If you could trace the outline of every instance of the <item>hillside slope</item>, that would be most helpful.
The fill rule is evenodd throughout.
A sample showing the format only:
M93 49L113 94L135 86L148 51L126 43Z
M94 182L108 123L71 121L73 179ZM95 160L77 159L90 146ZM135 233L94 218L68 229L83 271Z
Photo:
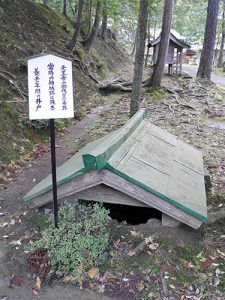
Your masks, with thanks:
M0 0L0 7L0 78L0 138L1 142L0 149L0 161L5 163L12 159L16 159L20 151L25 151L33 146L33 143L38 142L43 135L35 129L46 128L47 122L29 122L28 117L27 90L27 70L26 65L28 57L44 52L52 52L72 60L73 64L74 93L75 109L75 114L84 114L86 110L95 105L98 100L97 87L98 81L106 77L110 76L120 68L122 69L129 59L124 50L112 39L103 40L98 38L93 48L87 54L82 48L80 43L74 53L69 52L66 46L73 32L73 26L68 20L41 4L37 4L28 0Z

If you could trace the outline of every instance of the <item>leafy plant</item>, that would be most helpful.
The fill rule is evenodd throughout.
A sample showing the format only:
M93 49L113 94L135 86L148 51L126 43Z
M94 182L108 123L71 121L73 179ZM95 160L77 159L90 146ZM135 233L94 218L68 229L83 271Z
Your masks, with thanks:
M49 227L49 221L47 216L39 215L36 215L28 217L28 221L33 225L39 229L43 230Z
M47 130L49 127L49 122L46 120L30 120L26 118L27 119L21 119L22 123L25 127L33 129L37 131L40 130ZM65 127L71 126L72 124L70 120L66 119L58 119L57 121L56 119L55 126L56 130L59 131L65 129Z
M34 251L41 248L47 250L51 266L51 272L55 272L57 271L69 273L76 276L84 270L93 266L97 257L105 251L109 240L109 221L108 212L105 208L98 204L91 206L83 206L79 205L75 207L70 204L66 203L61 206L59 213L59 217L58 228L54 228L53 224L53 220L51 220L51 225L43 233L41 239L33 243L30 250Z
M26 118L22 120L22 124L28 128L31 128L37 130L47 130L49 125L49 124L47 120L30 120Z

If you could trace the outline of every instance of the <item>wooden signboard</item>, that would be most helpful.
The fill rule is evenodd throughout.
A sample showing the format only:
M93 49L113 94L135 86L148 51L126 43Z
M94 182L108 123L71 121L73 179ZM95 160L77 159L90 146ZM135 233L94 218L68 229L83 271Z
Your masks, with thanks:
M51 151L52 173L53 199L53 206L55 226L57 228L58 218L57 189L56 170L55 139L55 130L54 119L59 118L70 118L74 117L73 87L72 74L72 62L61 57L50 54L40 55L28 60L28 83L29 105L29 116L30 120L49 119L50 134L51 140Z
M35 57L28 60L28 79L29 101L29 117L31 120L44 119L69 118L74 117L73 87L72 78L72 65L71 61L62 58L48 53L47 55Z

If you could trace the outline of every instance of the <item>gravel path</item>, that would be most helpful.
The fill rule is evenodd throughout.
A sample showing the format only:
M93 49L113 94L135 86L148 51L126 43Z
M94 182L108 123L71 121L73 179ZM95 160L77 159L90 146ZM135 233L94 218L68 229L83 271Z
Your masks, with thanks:
M197 72L198 68L198 66L192 65L183 65L182 67L182 71L194 77L196 77ZM211 78L212 82L219 85L223 87L225 87L225 75L224 77L216 74L214 73L212 73Z

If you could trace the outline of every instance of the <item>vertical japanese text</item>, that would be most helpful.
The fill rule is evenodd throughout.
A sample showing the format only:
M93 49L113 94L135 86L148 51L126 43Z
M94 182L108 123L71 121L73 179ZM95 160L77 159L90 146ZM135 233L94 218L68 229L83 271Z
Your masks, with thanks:
M35 85L35 96L36 102L35 100L36 106L36 111L41 108L41 94L40 77L40 72L37 66L34 70L34 75L35 75L34 79Z
M47 65L48 69L49 80L48 85L50 104L50 108L51 110L55 110L55 90L54 73L54 64L52 63L50 63Z
M66 66L64 65L62 65L61 70L61 76L60 78L62 82L61 85L62 101L62 110L67 110L67 85L66 80L67 76L66 71Z

